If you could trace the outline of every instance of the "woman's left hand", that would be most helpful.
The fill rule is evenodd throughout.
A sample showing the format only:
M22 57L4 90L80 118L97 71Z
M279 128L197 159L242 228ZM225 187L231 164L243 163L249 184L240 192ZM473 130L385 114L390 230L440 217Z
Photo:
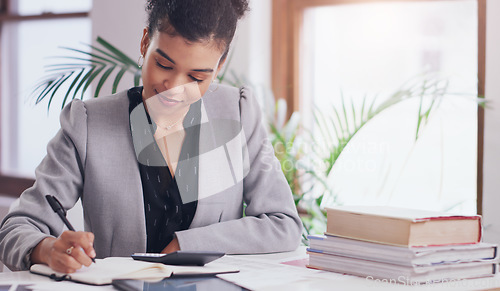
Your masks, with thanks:
M176 237L174 237L174 239L163 249L161 253L170 253L181 250L180 249L180 247L178 241Z

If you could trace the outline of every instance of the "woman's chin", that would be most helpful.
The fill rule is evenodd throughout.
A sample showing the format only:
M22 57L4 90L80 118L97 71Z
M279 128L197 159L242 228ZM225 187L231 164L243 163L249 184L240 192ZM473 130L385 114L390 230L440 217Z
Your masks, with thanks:
M158 98L154 97L146 100L148 111L151 117L156 123L160 122L161 124L165 120L170 122L174 119L176 119L183 115L189 110L189 106L182 102L178 102L173 104L165 103Z

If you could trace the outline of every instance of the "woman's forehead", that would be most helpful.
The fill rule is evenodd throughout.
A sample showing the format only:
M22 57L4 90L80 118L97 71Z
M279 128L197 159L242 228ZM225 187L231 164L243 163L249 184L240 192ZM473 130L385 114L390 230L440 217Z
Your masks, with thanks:
M191 54L200 54L207 58L214 57L219 59L223 52L220 48L217 41L212 39L209 39L197 41L190 41L181 36L180 35L157 31L153 36L153 43L155 43L156 47L160 49L182 54L182 53Z

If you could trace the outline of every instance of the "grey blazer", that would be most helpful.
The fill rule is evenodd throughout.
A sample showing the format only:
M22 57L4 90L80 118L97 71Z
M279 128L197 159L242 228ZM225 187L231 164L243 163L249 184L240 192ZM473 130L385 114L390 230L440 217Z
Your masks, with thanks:
M50 208L44 197L48 194L55 195L66 209L70 209L78 200L82 200L85 230L95 233L94 245L98 258L113 256L129 256L132 252L146 252L146 235L144 205L141 180L130 126L129 103L126 90L111 96L85 101L75 100L63 109L60 119L61 129L48 145L46 156L36 170L36 183L24 192L3 221L0 231L0 258L11 270L24 270L29 268L31 250L44 238L50 236L58 237L63 230L63 224L59 218ZM176 232L181 249L190 251L205 250L225 252L229 254L244 253L264 253L294 250L298 245L300 240L302 225L293 202L291 193L261 122L260 108L248 89L220 86L214 92L206 94L203 98L202 123L211 124L226 120L240 125L241 133L229 142L229 146L213 147L200 154L199 165L200 170L199 185L200 197L195 215L188 230ZM200 146L218 138L204 131L200 135ZM243 203L247 204L243 216Z

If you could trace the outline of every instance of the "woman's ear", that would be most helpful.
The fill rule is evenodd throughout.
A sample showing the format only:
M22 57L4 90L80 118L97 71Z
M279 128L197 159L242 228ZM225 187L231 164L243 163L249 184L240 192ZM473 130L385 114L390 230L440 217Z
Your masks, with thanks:
M145 55L150 43L150 37L148 27L144 28L140 46L140 52L142 56L146 56Z
M215 79L217 77L220 71L223 67L227 58L227 57L225 58L219 62L215 75Z

